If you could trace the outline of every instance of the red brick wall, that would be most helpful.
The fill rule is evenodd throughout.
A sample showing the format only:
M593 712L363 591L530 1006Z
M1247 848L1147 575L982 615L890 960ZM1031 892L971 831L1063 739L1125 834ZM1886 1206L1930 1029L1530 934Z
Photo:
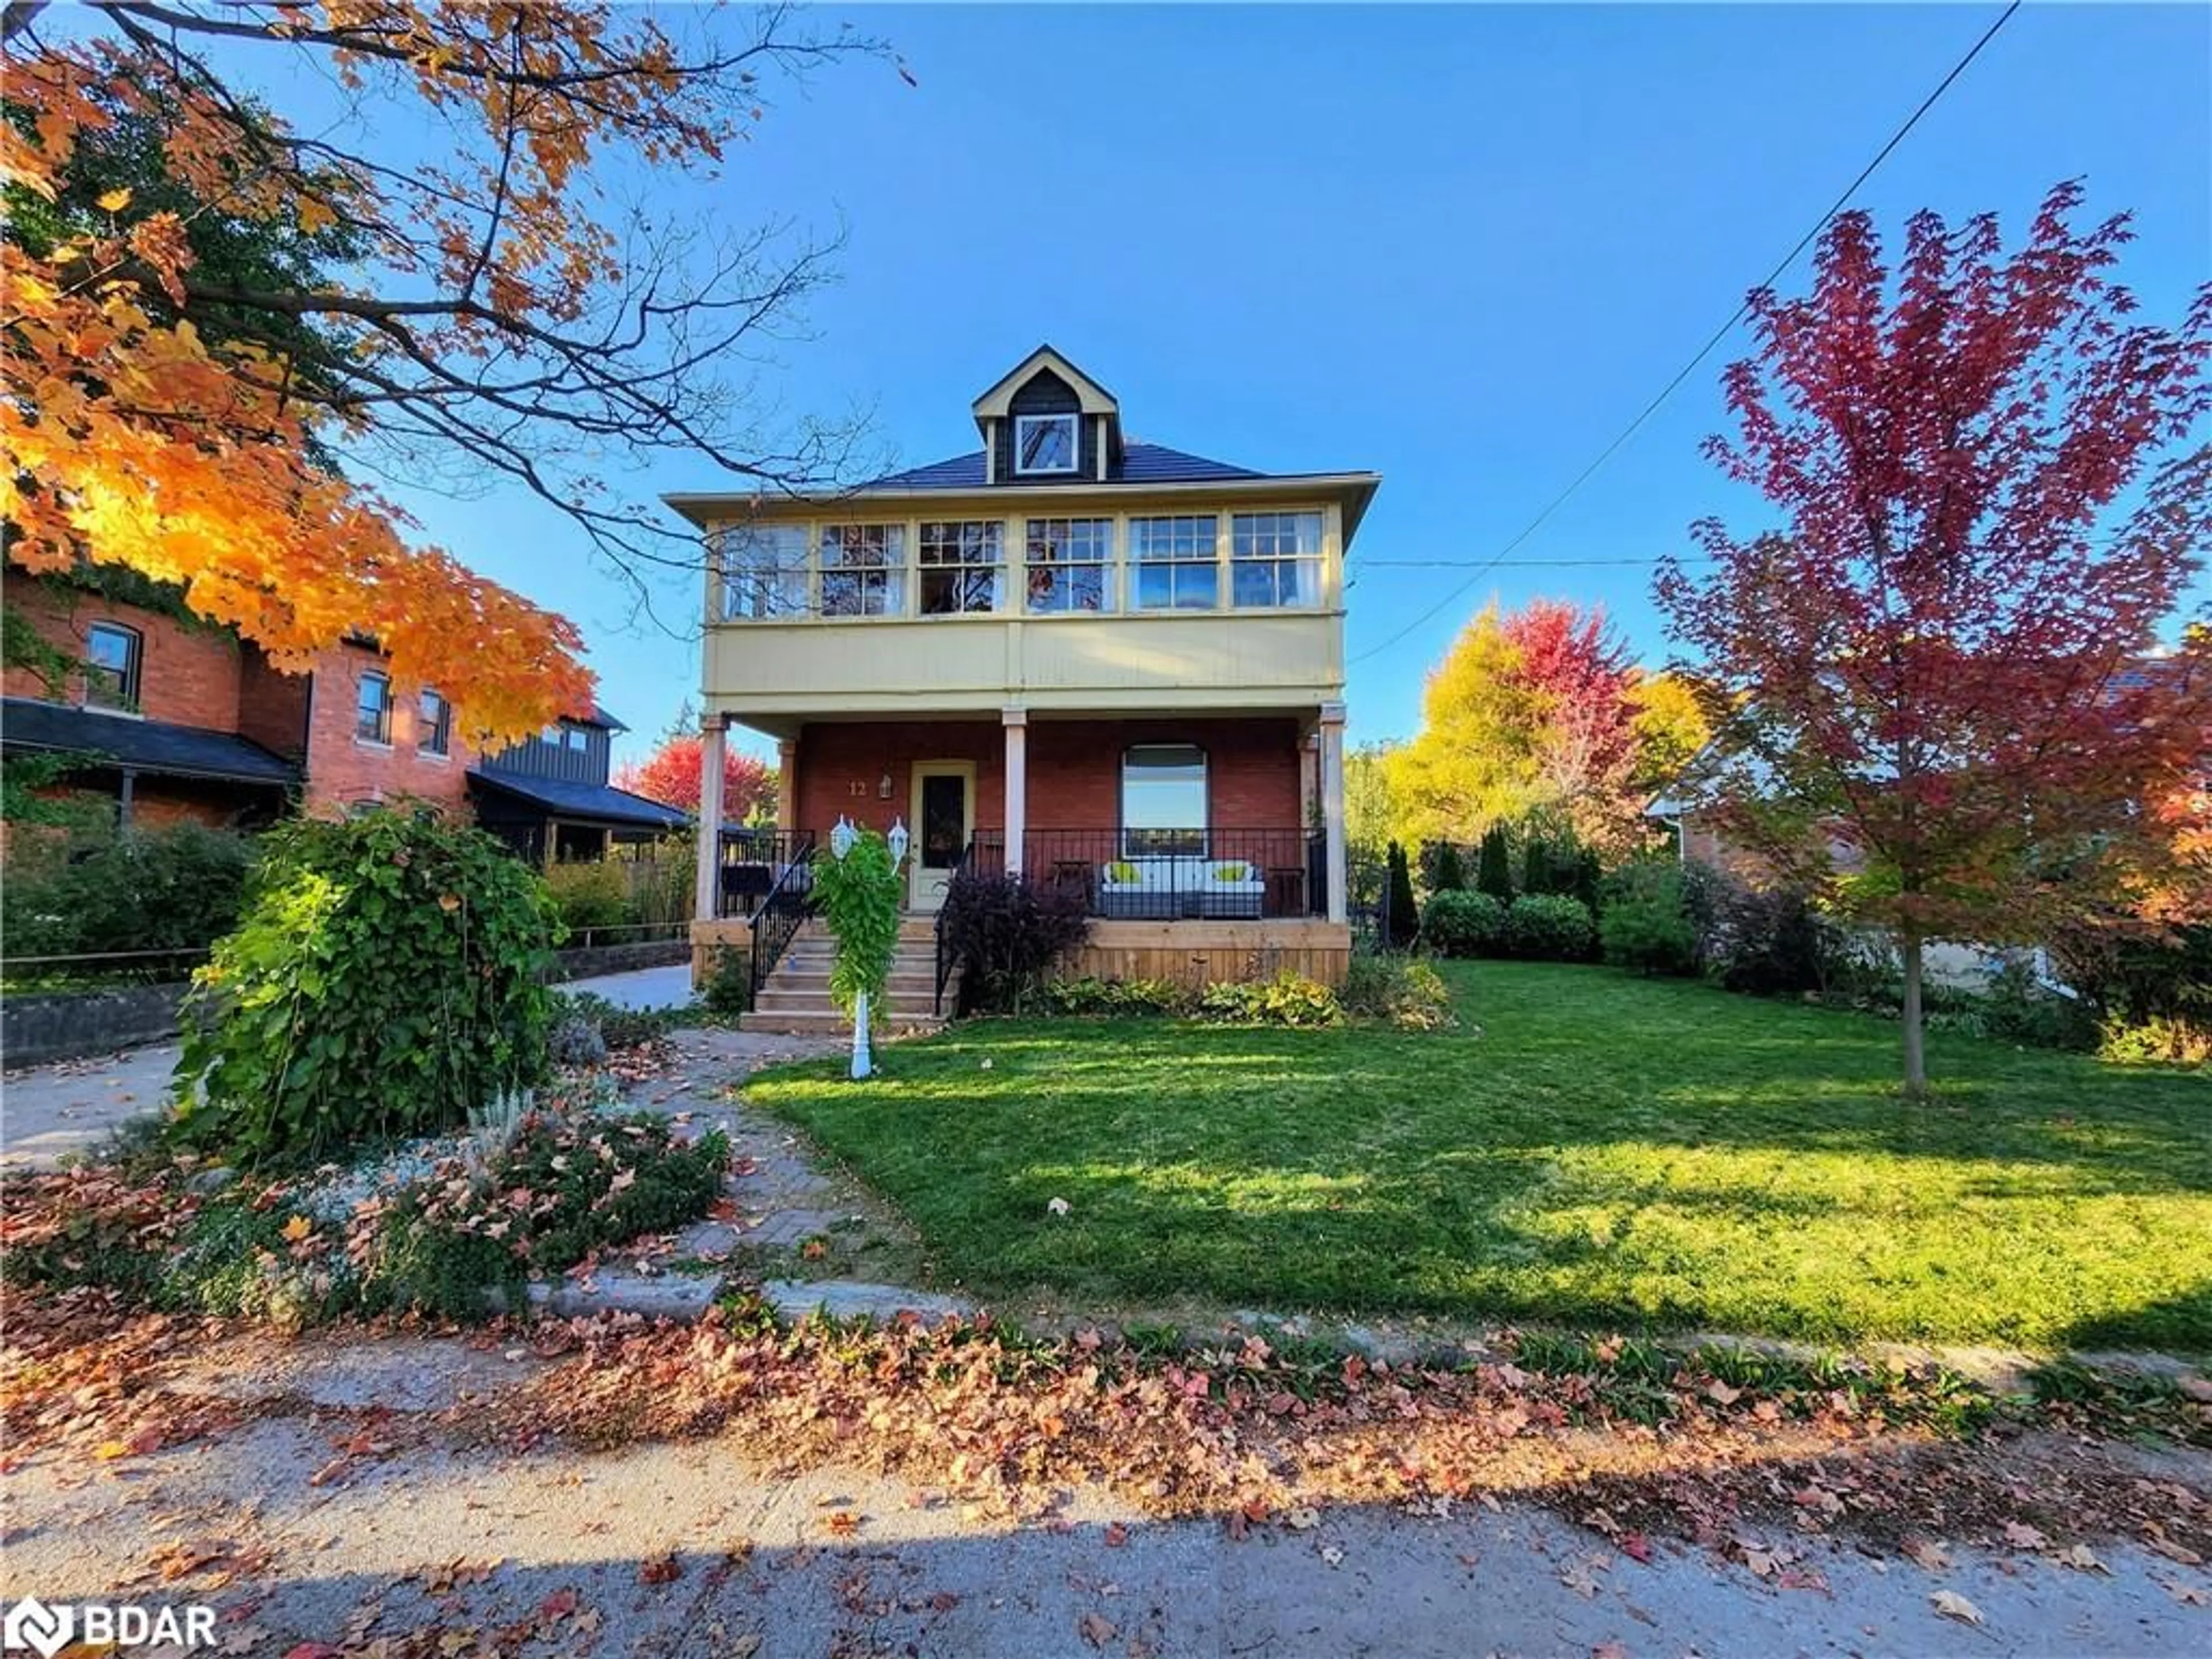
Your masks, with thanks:
M1207 752L1211 827L1295 830L1302 826L1298 725L1291 718L1054 720L1031 716L1028 738L1028 821L1030 830L1115 830L1120 823L1120 764L1126 748L1145 743L1194 743ZM977 826L994 830L1004 825L1004 733L998 722L913 722L810 723L800 734L797 757L797 828L822 835L842 813L865 827L888 830L895 815L911 817L911 766L918 760L971 760L977 768ZM879 781L887 770L894 780L890 799L881 799Z
M1029 824L1032 830L1115 829L1120 823L1120 769L1124 750L1139 744L1193 743L1206 753L1210 829L1295 830L1301 826L1297 722L1290 719L1149 719L1141 720L1059 721L1031 720L1028 747Z
M888 831L895 817L912 817L912 765L918 761L968 761L975 763L977 775L976 823L992 829L1004 823L1003 733L998 722L925 722L811 723L802 730L796 756L798 815L795 828L823 836L842 814L862 827ZM882 799L879 781L889 771L894 782L890 799ZM862 795L852 793L855 783L865 787Z
M45 641L78 660L86 654L86 635L91 623L109 621L134 629L141 635L139 712L152 719L204 728L234 731L241 675L241 650L233 635L209 626L184 623L159 612L114 603L99 595L15 580L8 584L7 600ZM5 695L78 704L84 699L82 673L72 673L65 685L49 688L27 666L9 666L2 682Z
M273 668L258 651L250 648L242 653L236 726L239 734L295 763L305 758L311 688L310 676L283 673Z
M380 655L365 647L343 646L319 656L314 671L307 761L308 778L306 805L310 812L338 813L356 804L410 796L457 808L466 801L465 774L471 755L457 732L444 758L419 751L419 697L412 690L395 690L389 746L368 744L354 736L360 678L368 672L387 672Z

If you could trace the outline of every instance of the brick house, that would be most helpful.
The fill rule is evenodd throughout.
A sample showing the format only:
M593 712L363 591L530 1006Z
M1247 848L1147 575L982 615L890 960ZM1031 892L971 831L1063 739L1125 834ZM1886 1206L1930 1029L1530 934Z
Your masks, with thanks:
M621 724L598 708L495 754L478 755L454 727L450 707L434 689L402 693L373 642L355 640L319 653L307 673L283 672L232 630L191 616L164 591L125 578L94 586L8 573L8 608L47 647L39 660L6 667L0 745L7 750L93 757L69 775L68 787L112 794L121 825L155 826L191 818L216 827L260 829L298 805L326 816L404 797L468 811L533 861L601 856L617 842L653 839L685 824L687 816L608 786L611 737Z
M1064 356L1042 346L971 404L981 448L849 490L811 495L676 495L665 499L703 532L708 552L702 690L711 774L732 723L774 738L780 751L779 824L802 860L842 817L884 830L902 821L913 837L906 902L913 913L933 912L957 868L1006 869L1082 894L1096 920L1084 970L1219 981L1290 966L1340 979L1349 952L1342 809L1343 556L1380 482L1371 471L1269 475L1126 437L1118 400ZM746 936L702 834L696 957Z
M404 794L458 806L465 800L469 751L435 691L401 696L380 653L364 641L321 653L308 673L286 673L228 629L195 617L152 585L119 581L112 589L9 572L6 599L12 613L52 654L47 662L9 664L4 673L0 744L11 752L59 752L98 757L70 775L70 787L113 794L120 823L148 826L189 818L219 827L261 828L300 800L307 810L330 811Z

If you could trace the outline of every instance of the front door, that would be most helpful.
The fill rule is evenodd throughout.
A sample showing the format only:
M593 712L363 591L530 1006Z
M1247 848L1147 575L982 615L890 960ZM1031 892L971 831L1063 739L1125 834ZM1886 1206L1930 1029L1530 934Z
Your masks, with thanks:
M946 885L974 835L975 775L973 763L956 762L915 763L913 772L913 849L910 856L909 903L915 910L933 911L941 907Z

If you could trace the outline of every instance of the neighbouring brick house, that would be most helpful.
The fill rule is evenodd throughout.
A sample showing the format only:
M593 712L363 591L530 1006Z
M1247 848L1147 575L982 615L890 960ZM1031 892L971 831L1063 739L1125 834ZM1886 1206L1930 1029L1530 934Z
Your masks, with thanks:
M92 757L70 774L67 787L112 794L120 823L149 827L191 818L216 827L263 828L294 807L329 816L404 797L467 811L532 860L600 856L616 842L654 838L685 823L686 815L608 787L609 738L620 724L599 709L493 755L478 755L454 727L450 706L434 689L403 693L373 642L353 641L319 654L309 672L284 672L231 630L192 617L161 591L129 579L93 586L9 572L5 589L11 617L44 643L36 662L10 663L1 684L0 749Z
M1091 971L1231 980L1285 965L1340 979L1349 953L1342 810L1343 557L1380 481L1371 471L1268 475L1126 437L1118 400L1048 346L1033 353L970 406L982 447L955 459L820 495L676 495L666 501L702 531L709 553L702 690L710 738L738 724L777 741L781 759L779 823L799 860L843 817L885 830L902 820L913 835L908 908L933 911L957 868L1005 868L1081 893L1097 920L1083 967ZM747 927L702 835L697 960L744 937Z
M404 795L458 806L465 801L470 754L435 691L400 696L380 654L365 641L321 653L308 673L285 673L232 630L192 617L157 588L126 582L115 591L9 572L6 599L18 625L27 627L52 653L43 662L11 662L5 671L0 744L11 752L59 752L97 757L70 777L70 787L113 794L120 823L143 826L190 818L220 827L260 828L299 802L310 811L332 811Z

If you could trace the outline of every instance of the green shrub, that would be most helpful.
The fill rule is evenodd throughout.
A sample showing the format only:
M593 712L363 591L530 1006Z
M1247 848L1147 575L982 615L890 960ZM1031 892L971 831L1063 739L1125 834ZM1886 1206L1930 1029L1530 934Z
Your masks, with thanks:
M2212 1055L2212 923L2179 926L2154 936L2134 926L2084 926L2060 931L2051 951L2063 978L2099 1016L2104 1028L2104 1051L2108 1058L2195 1063Z
M610 860L556 863L546 869L544 878L563 926L573 934L589 929L613 928L627 925L634 920L629 884L623 868Z
M1603 957L1613 965L1645 975L1689 975L1698 970L1697 930L1690 916L1683 875L1674 866L1654 862L1640 862L1622 867L1607 881L1599 926Z
M1420 860L1425 884L1431 894L1466 889L1469 884L1462 850L1454 842L1427 842L1422 846Z
M235 927L256 855L255 842L243 835L185 823L161 829L74 836L22 831L11 842L6 882L0 884L0 921L11 957L199 949Z
M749 950L730 945L719 945L714 949L701 998L708 1010L719 1016L733 1017L750 1011L752 1006L751 960Z
M1475 889L1493 896L1502 903L1509 903L1513 896L1510 841L1504 823L1492 823L1485 833L1479 848Z
M1042 988L1047 974L1087 940L1091 926L1083 895L1048 884L1029 883L1018 876L971 872L957 873L948 888L938 922L945 946L962 967L961 1012L1014 1013Z
M1856 965L1850 937L1820 914L1802 891L1787 887L1752 888L1718 871L1693 866L1685 874L1686 905L1698 928L1698 954L1708 973L1728 990L1757 995L1826 994L1847 979L1869 980L1887 972L1887 962Z
M1590 958L1595 944L1595 926L1589 908L1577 899L1561 895L1528 894L1517 898L1505 912L1504 943L1507 952L1515 957L1534 960L1584 961Z
M1446 957L1468 957L1498 953L1503 948L1507 907L1489 893L1465 890L1441 891L1431 899L1424 917L1423 935L1430 947Z
M553 994L551 1018L556 1025L568 1019L581 1020L597 1032L606 1051L619 1052L634 1049L662 1037L679 1022L683 1011L672 1008L633 1009L592 993L556 990Z
M1196 1001L1199 1017L1224 1023L1270 1024L1299 1027L1328 1026L1342 1023L1343 1010L1334 992L1329 987L1287 968L1265 981L1224 981L1206 986Z
M1405 849L1398 842L1389 842L1386 854L1386 941L1394 948L1410 949L1419 933L1419 919Z
M1041 988L1041 1000L1050 1012L1075 1017L1166 1016L1188 1013L1195 1003L1195 995L1189 988L1173 980L1146 978L1123 980L1088 976L1048 981Z
M305 1157L362 1137L402 1137L453 1128L499 1094L532 1083L544 1072L550 995L539 980L558 926L544 882L489 836L422 811L384 809L340 823L300 819L272 831L244 919L197 976L179 1074L175 1133L185 1141L239 1159Z
M1455 1024L1447 989L1436 970L1425 961L1358 950L1352 954L1339 1000L1346 1013L1354 1018L1382 1021L1404 1030L1436 1030Z

